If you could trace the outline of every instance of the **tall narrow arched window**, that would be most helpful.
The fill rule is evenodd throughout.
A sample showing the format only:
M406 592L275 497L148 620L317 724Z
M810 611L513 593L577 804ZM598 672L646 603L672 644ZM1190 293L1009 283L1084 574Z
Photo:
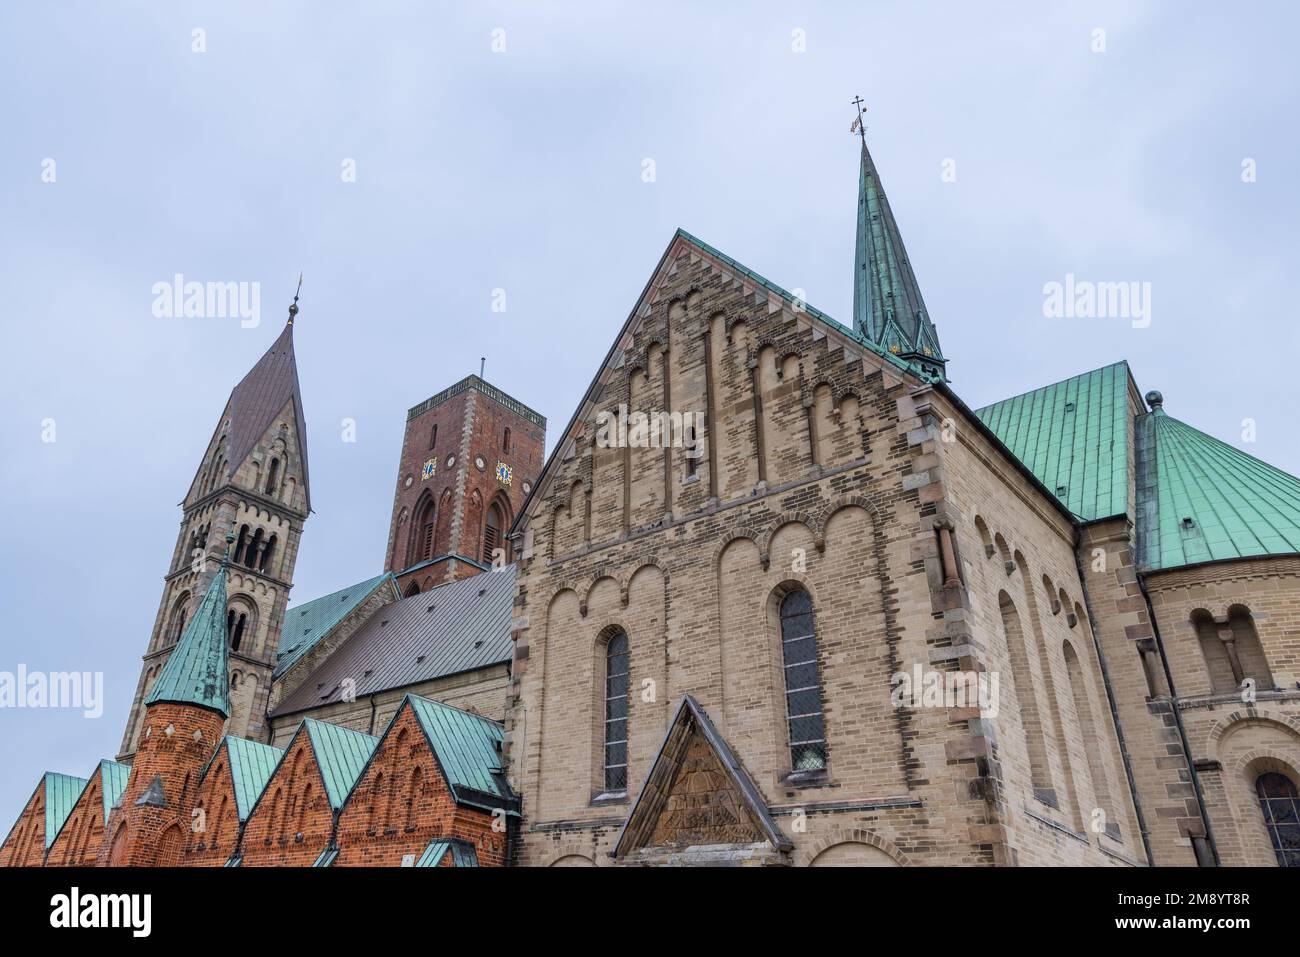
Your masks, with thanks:
M274 493L277 489L278 485L279 471L280 462L278 458L272 458L269 467L265 489L265 493L269 495Z
M414 518L409 531L408 566L432 558L434 554L436 519L435 504L431 496L427 495L417 504L413 514Z
M1300 800L1295 783L1279 772L1266 772L1257 777L1255 784L1265 824L1280 867L1300 867Z
M627 769L629 654L628 637L620 630L607 640L605 648L605 683L603 787L606 792L624 791L627 787Z
M228 622L227 620L229 643L232 651L239 651L247 622L247 613L239 612L232 609L228 614Z
M508 427L504 429L503 435L502 450L505 454L511 452L511 431Z
M233 555L233 559L236 564L243 564L244 560L244 554L248 546L249 534L249 529L248 525L242 525L239 532L237 541Z
M494 503L489 509L485 520L483 544L481 560L486 563L492 562L497 548L502 547L502 534L503 516L499 503Z
M268 539L266 545L259 563L259 571L266 572L269 567L273 567L271 563L273 558L278 539L277 534L272 534Z
M436 424L432 426L429 443L429 449L431 450L436 447L438 431L438 427Z
M258 562L258 556L262 546L263 540L263 530L259 527L254 533L246 549L244 563L247 568L252 569L256 569Z
M820 771L826 768L827 752L812 601L808 592L797 587L782 599L780 607L780 623L786 695L787 727L792 769L795 773Z

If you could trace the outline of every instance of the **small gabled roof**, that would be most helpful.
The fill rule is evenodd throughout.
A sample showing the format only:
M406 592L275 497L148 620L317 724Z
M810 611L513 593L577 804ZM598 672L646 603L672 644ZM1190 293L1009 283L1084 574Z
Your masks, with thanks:
M246 821L268 783L284 753L283 749L266 744L231 735L226 735L203 771L204 779L224 747L228 757L237 816L240 822Z
M303 490L306 507L310 511L309 475L305 424L293 343L293 322L291 318L279 336L257 363L232 390L227 407L230 420L229 435L229 466L231 476L239 468L288 402L293 403L302 467Z
M374 736L307 717L294 735L294 740L305 731L307 735L332 809L336 811L342 807L379 742ZM292 740L285 751L286 757L293 746Z
M414 865L416 867L439 867L449 851L451 853L454 867L479 867L476 850L472 844L462 840L451 838L439 838L430 842Z
M438 586L379 608L303 682L281 701L273 713L277 716L301 712L342 698L345 680L352 680L351 691L359 698L375 693L511 661L513 650L511 635L516 573L513 564L498 571L484 573Z
M399 597L395 579L390 573L384 573L313 600L287 609L278 647L277 660L272 679L277 679L285 673L323 637L332 630L377 590L387 585L393 598Z
M213 710L225 717L229 717L227 626L227 581L226 564L224 560L212 580L197 611L187 624L181 637L171 650L164 666L145 701L146 705L161 702L170 702L195 705Z
M455 800L459 803L490 809L505 808L510 813L517 813L517 800L504 777L500 749L504 730L499 723L424 697L408 694L403 704L411 707L448 782Z
M1089 522L1128 512L1129 401L1131 378L1127 362L1121 361L986 406L975 413L1022 464L1080 521Z
M45 814L45 849L49 849L90 780L55 772L45 772L42 782L44 790Z
M660 813L665 807L692 737L697 734L702 736L717 758L723 772L733 785L745 813L754 827L776 850L789 851L794 844L776 825L758 788L698 702L688 693L680 702L645 781L615 843L611 855L618 856L646 845L653 834Z
M1140 571L1149 572L1211 562L1275 555L1300 555L1300 480L1164 413L1161 394L1152 391L1147 398L1153 410L1137 421L1137 534Z
M106 824L112 808L117 805L126 789L131 769L130 765L105 759L100 761L97 772L100 776L102 812Z

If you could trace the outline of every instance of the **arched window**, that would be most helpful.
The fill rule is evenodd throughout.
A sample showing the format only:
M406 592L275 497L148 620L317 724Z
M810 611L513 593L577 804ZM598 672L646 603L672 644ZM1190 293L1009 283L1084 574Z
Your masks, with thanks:
M786 694L787 726L792 770L797 773L824 770L827 762L827 753L816 640L811 597L803 588L796 588L782 599L780 607L780 622Z
M493 503L488 511L484 527L483 546L481 560L486 563L492 562L496 549L502 546L501 534L504 517L499 503Z
M259 564L258 570L262 572L266 572L271 563L277 543L278 537L276 534L272 534L268 539Z
M231 608L228 612L227 625L229 644L232 651L239 651L247 622L247 614Z
M436 520L435 513L435 505L432 497L426 497L416 508L414 521L410 529L411 543L409 564L414 564L431 559L434 554Z
M421 768L417 767L412 772L409 792L407 799L407 807L405 827L407 831L413 831L416 826L419 805L423 792L423 778Z
M420 587L418 581L412 581L408 586L405 592L405 597L409 597L417 595L420 593Z
M1255 785L1266 827L1280 867L1300 867L1300 800L1295 783L1279 772L1268 772L1260 775L1256 780Z
M269 495L276 491L278 482L280 462L278 458L272 458L270 464L265 489L265 493Z
M603 779L603 787L606 792L626 791L627 785L627 769L629 653L628 637L620 630L607 640L605 650L605 693Z
M436 424L432 426L429 443L429 449L431 450L436 447L438 431L438 427Z
M509 453L511 449L511 431L508 427L504 429L503 435L502 450L505 453Z
M250 569L256 569L258 562L258 557L263 544L264 531L259 527L254 533L246 551L244 564Z
M240 530L235 549L233 553L233 561L237 564L243 564L244 560L244 553L248 545L249 529L248 525L243 525Z
M304 833L311 801L313 796L313 790L311 782L308 782L305 787L301 803L299 807L295 831L298 833Z

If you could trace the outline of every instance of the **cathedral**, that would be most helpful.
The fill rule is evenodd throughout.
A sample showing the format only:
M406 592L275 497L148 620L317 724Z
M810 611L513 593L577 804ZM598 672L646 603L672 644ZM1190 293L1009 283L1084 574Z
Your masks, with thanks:
M842 324L685 231L677 230L591 379L545 456L546 418L477 375L453 384L408 410L383 564L372 577L302 603L289 603L300 538L311 509L306 420L293 347L297 297L281 334L231 392L191 482L119 754L89 769L44 772L0 849L0 865L241 866L1300 866L1300 481L1182 422L1123 360L974 410L950 387L942 348L864 136L861 146L852 325Z

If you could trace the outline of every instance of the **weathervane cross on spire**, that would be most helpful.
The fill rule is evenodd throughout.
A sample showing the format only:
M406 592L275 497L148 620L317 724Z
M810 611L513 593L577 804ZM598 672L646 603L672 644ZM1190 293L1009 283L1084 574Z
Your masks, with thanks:
M291 304L289 308L289 318L288 322L291 326L299 310L298 303L303 277L302 273L300 272L297 288Z
M858 94L851 102L857 109L857 114L850 128L850 133L859 133L865 148L865 124L862 119L866 109L863 105L865 101Z

